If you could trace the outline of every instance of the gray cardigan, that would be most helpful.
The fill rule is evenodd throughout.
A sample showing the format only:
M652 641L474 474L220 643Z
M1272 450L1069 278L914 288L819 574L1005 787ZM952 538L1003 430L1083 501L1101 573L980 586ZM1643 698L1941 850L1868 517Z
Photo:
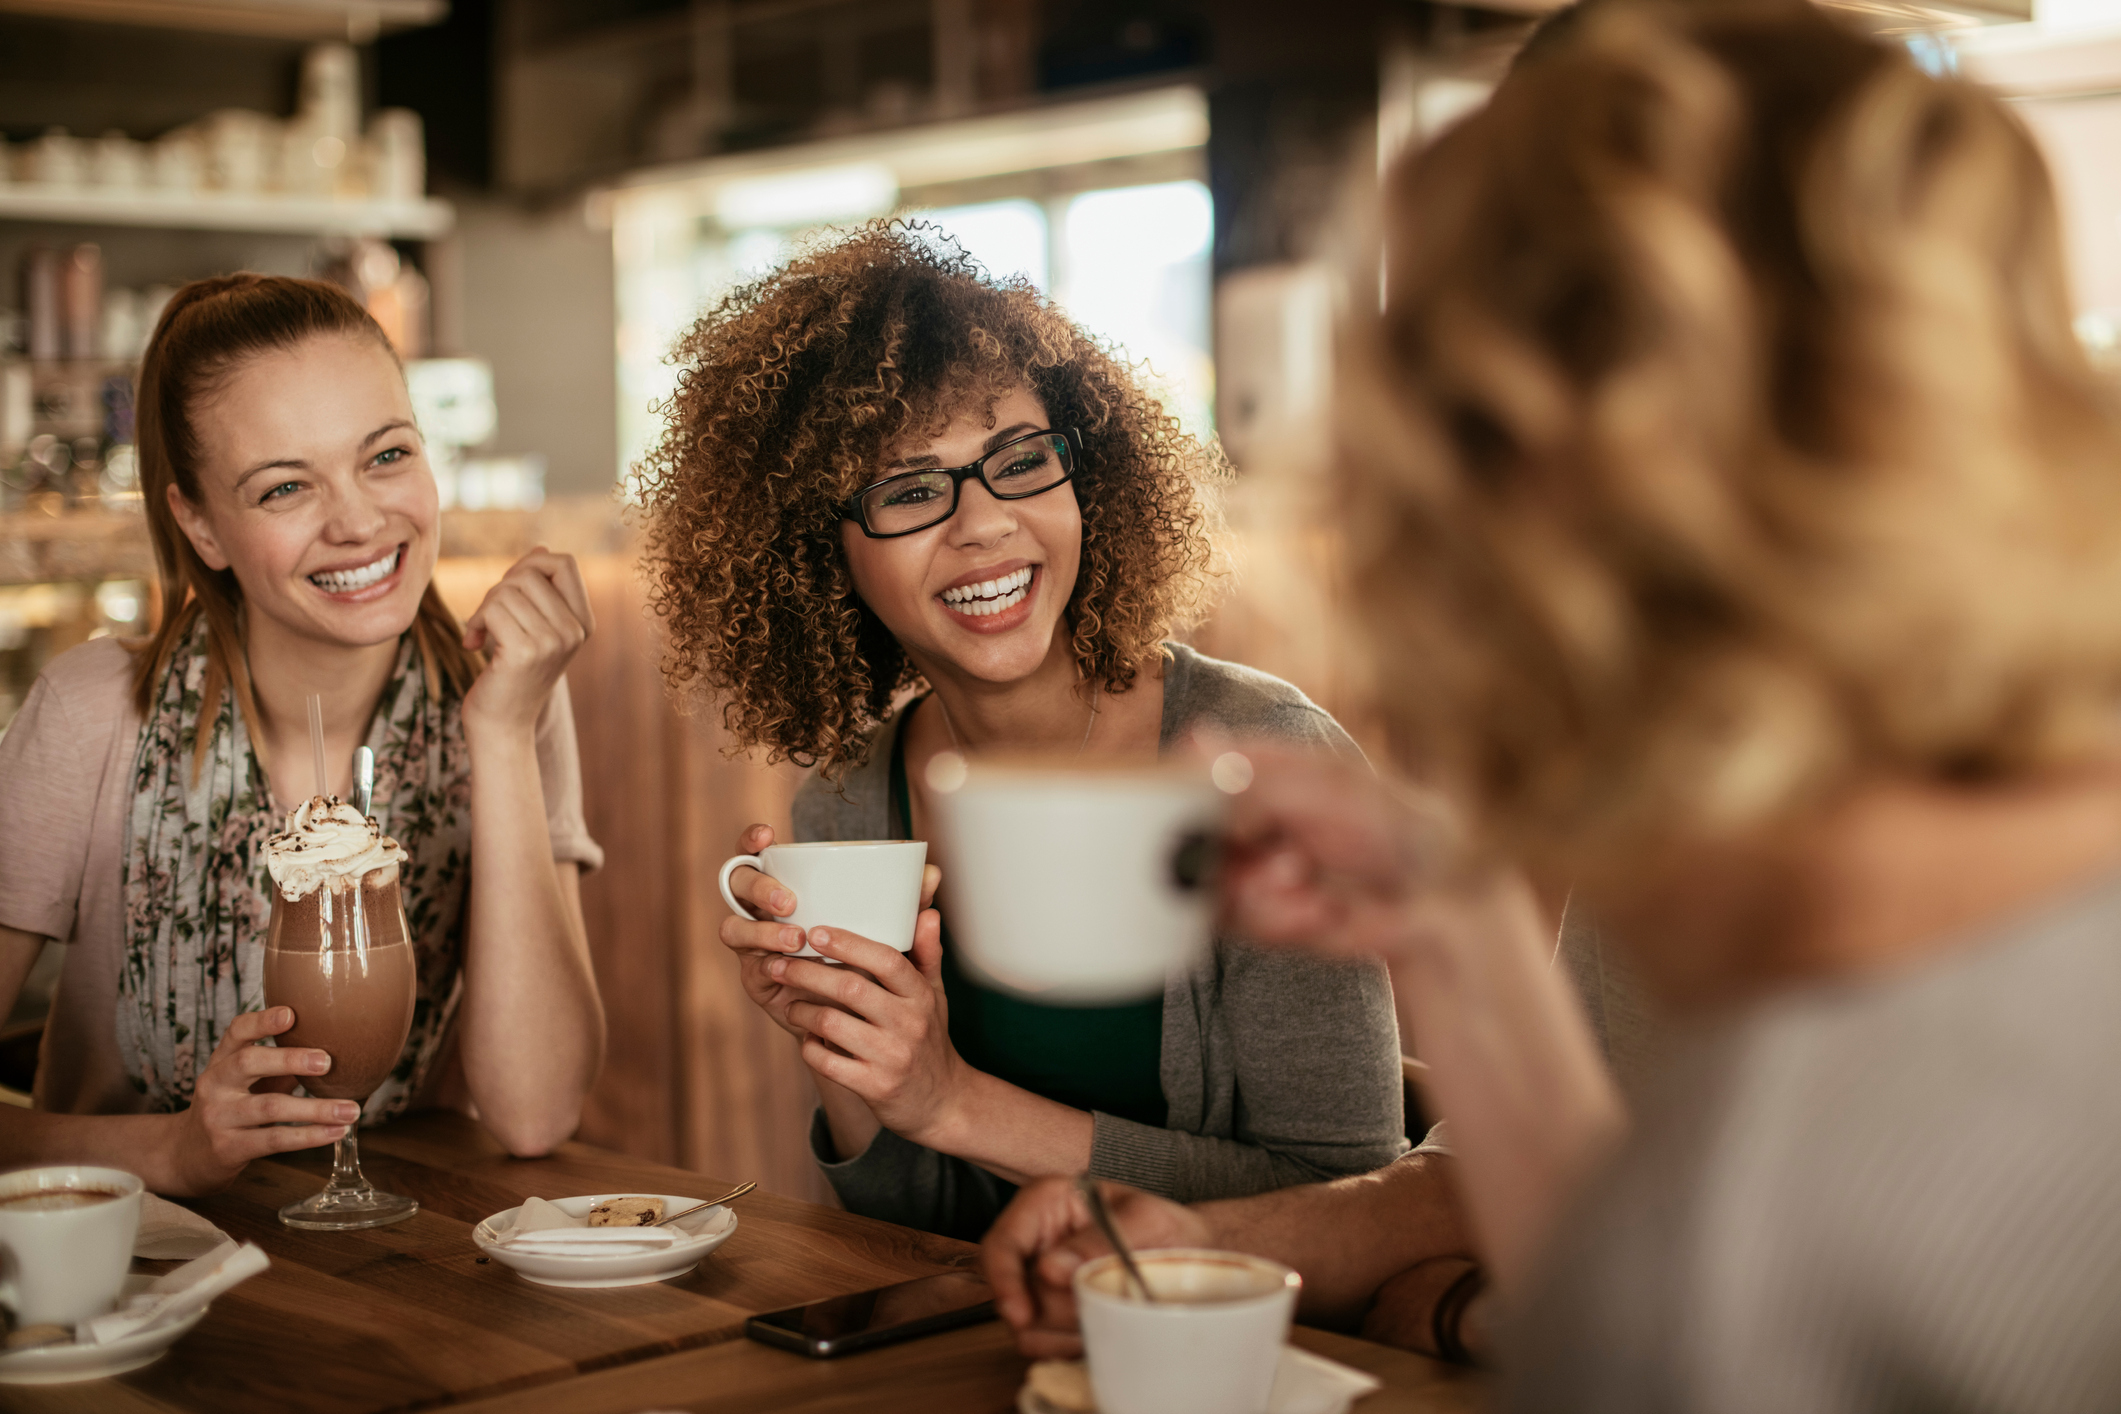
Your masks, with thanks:
M1090 1172L1185 1202L1230 1197L1378 1169L1407 1151L1397 1028L1389 980L1381 963L1328 960L1220 939L1192 972L1170 976L1165 987L1160 1075L1169 1115L1163 1129L1095 1112ZM834 1163L821 1111L813 1120L813 1151L849 1211L976 1240L1009 1200L1014 1187L967 1161L932 1151L884 1130L859 1157ZM1358 749L1338 724L1294 687L1270 676L1171 644L1165 670L1160 746L1166 753L1200 728L1353 754ZM893 832L888 770L901 718L879 726L866 764L849 774L842 794L816 776L803 785L793 805L797 841L888 838Z

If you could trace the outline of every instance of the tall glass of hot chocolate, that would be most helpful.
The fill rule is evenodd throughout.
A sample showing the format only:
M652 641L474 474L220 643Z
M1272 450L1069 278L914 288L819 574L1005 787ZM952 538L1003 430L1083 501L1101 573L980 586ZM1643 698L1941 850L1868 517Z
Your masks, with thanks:
M370 819L333 796L306 800L289 818L287 829L267 842L267 864L275 884L264 964L264 1003L292 1008L295 1020L278 1044L322 1049L333 1059L327 1074L304 1082L311 1096L364 1102L394 1068L408 1036L415 1005L415 960L400 894L399 867L409 856ZM336 1143L332 1176L321 1193L281 1208L280 1220L290 1227L325 1230L369 1228L401 1221L418 1211L415 1199L374 1189L359 1170L357 1125Z

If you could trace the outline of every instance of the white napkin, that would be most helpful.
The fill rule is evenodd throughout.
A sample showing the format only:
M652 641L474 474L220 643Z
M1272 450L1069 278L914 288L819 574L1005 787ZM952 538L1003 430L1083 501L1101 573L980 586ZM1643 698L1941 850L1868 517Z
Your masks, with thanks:
M1372 1375L1290 1345L1283 1346L1268 1402L1268 1414L1346 1414L1357 1400L1383 1387L1382 1382ZM1060 1405L1042 1396L1029 1380L1020 1395L1019 1408L1043 1414L1065 1414ZM1082 1361L1053 1361L1046 1364L1072 1366L1077 1373L1072 1377L1077 1399L1089 1399L1087 1372Z
M518 1210L510 1232L516 1234L549 1229L586 1227L586 1217L575 1217L568 1214L555 1203L534 1196L527 1199Z
M565 1256L606 1256L627 1255L667 1249L680 1239L681 1234L668 1227L589 1227L586 1217L574 1217L547 1200L531 1196L521 1207L510 1230L501 1236L499 1245L510 1251L536 1255Z
M123 1308L76 1325L75 1342L80 1345L109 1343L153 1326L177 1321L207 1306L216 1297L270 1266L266 1254L254 1243L237 1244L231 1240L212 1251L157 1279L146 1291L130 1299Z
M533 1196L521 1206L510 1229L498 1235L498 1245L512 1252L553 1256L616 1256L656 1251L723 1231L732 1216L728 1209L702 1214L672 1226L588 1227L586 1217L573 1217L553 1203Z
M1269 1402L1270 1414L1346 1414L1353 1402L1383 1387L1382 1381L1369 1374L1291 1345L1283 1347Z
M203 1217L151 1193L142 1194L140 1221L133 1252L133 1257L154 1260L190 1260L208 1254L231 1240L227 1234Z
M682 1239L695 1239L711 1236L722 1232L735 1221L735 1214L732 1208L722 1207L715 1210L698 1213L670 1225L671 1229L679 1232Z
M664 1250L676 1244L681 1237L669 1229L639 1228L584 1227L537 1231L504 1237L499 1245L510 1251L543 1255L578 1256L609 1256Z

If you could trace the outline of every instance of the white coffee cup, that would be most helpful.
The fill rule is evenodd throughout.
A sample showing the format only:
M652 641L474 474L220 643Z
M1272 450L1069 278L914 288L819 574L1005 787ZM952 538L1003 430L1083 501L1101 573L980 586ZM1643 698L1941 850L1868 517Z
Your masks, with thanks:
M1078 1268L1072 1279L1090 1379L1100 1414L1265 1414L1302 1280L1295 1271L1267 1259L1237 1252L1174 1248L1137 1251L1135 1260L1155 1302L1144 1302L1116 1256L1098 1258Z
M111 1311L129 1270L141 1211L142 1179L128 1172L112 1168L60 1164L0 1174L0 1303L13 1312L16 1326L55 1324L69 1326ZM102 1190L115 1196L68 1207L11 1207L11 1201L68 1190Z
M739 855L722 863L717 884L727 906L741 917L758 918L731 893L730 878L739 867L750 866L786 885L796 896L796 911L780 921L805 930L821 926L847 931L903 952L911 950L928 847L924 841L834 841L768 845L759 855ZM820 957L808 943L791 957Z
M926 773L948 862L946 918L962 964L983 982L1034 1000L1067 1004L1111 1003L1160 995L1170 972L1188 967L1207 947L1212 933L1212 863L1225 803L1206 766L1105 768L972 762L948 752L932 761Z

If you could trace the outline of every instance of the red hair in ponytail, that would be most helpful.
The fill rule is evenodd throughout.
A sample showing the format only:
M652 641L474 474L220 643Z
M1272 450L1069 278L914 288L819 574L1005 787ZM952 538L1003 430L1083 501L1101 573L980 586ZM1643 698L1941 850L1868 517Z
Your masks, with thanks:
M165 308L144 356L136 405L138 458L145 509L162 592L162 622L136 656L134 691L139 710L147 712L174 650L203 615L210 642L199 711L202 722L218 714L223 690L232 691L239 711L253 724L264 720L251 686L243 633L241 590L232 571L209 569L178 525L167 499L172 485L196 504L201 500L197 469L199 450L190 412L246 359L326 335L369 337L388 351L388 338L363 307L338 287L317 281L245 273L195 281L181 288ZM413 630L432 689L446 681L461 694L477 672L476 660L462 647L461 629L430 583L420 603ZM195 772L212 735L202 731L195 752Z

